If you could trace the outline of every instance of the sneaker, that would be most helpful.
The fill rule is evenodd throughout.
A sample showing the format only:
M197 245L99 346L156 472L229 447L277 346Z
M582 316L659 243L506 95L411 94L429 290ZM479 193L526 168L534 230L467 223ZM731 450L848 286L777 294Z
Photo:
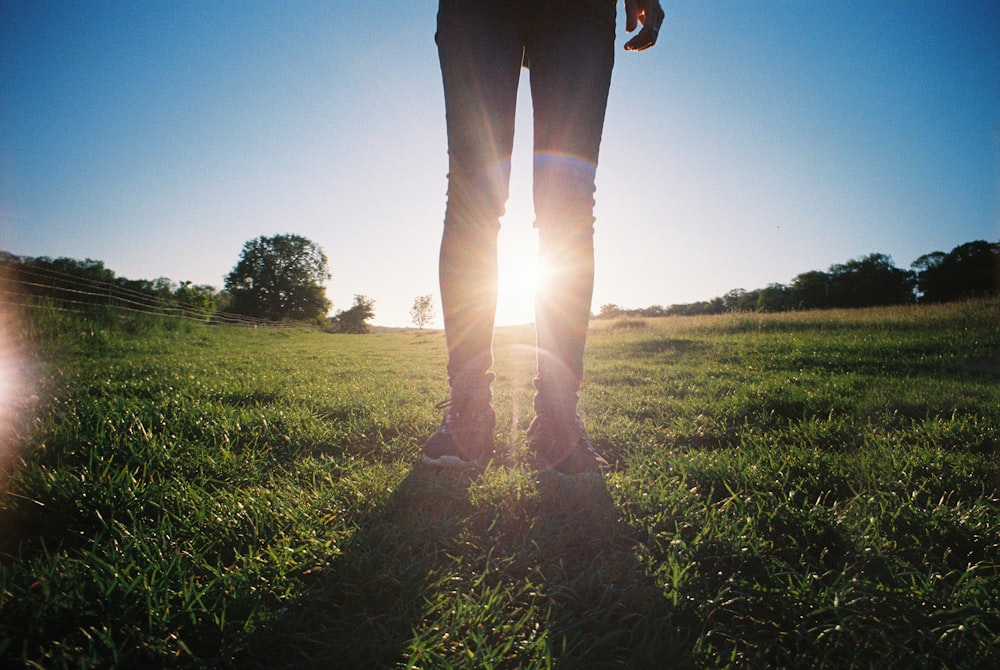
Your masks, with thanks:
M451 399L437 405L438 409L444 409L445 413L440 426L424 444L421 460L425 464L443 466L471 465L481 469L486 467L494 453L493 444L496 418L488 399L484 401L467 396L459 402L454 393Z
M608 467L607 461L597 454L585 432L582 420L575 412L564 420L559 420L555 413L539 412L532 421L527 432L528 444L534 451L538 465L542 470L551 470L568 475L598 472Z

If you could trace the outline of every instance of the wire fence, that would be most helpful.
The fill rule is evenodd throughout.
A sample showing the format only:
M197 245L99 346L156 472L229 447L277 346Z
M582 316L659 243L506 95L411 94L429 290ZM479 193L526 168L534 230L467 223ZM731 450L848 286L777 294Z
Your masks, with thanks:
M188 303L173 296L169 297L130 288L112 280L99 280L23 263L6 263L6 272L0 273L0 306L24 309L75 312L84 312L99 308L118 312L177 319L212 324L225 324L252 327L281 328L299 327L299 324L280 322L212 309Z

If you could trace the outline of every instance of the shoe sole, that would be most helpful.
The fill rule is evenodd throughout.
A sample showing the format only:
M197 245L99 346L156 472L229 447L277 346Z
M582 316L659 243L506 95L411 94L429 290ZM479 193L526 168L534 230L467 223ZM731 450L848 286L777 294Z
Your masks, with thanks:
M459 467L468 467L479 468L476 464L456 456L446 454L436 458L431 458L424 454L421 457L421 462L427 465L452 468Z

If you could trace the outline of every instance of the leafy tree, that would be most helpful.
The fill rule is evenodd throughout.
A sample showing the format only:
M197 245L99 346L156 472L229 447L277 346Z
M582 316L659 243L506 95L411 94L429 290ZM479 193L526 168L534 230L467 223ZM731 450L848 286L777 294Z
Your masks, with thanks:
M411 319L414 325L421 330L432 320L433 314L433 302L432 295L428 294L416 298L410 311Z
M791 289L786 285L778 283L772 283L768 287L761 289L758 296L757 311L764 312L775 312L786 311L791 308Z
M848 261L847 263L830 266L830 292L832 305L838 307L865 307L912 303L914 299L914 276L912 272L896 268L889 256L879 253L874 253L865 257Z
M45 257L39 257L31 260L29 264L34 267L99 283L106 283L112 281L115 277L114 272L104 266L104 262L88 258L81 260L63 257L52 259Z
M921 302L942 302L991 295L1000 291L1000 243L989 243L985 241L976 241L960 245L947 254L937 251L919 257L911 266L916 274L916 282Z
M945 259L949 256L940 250L919 256L910 266L915 271L917 287L922 302L941 302L947 300L952 293L949 286L948 277L951 273L944 269Z
M194 285L189 281L182 281L173 294L174 299L182 306L194 311L206 317L210 316L217 309L217 297L214 287L207 285Z
M602 305L596 318L605 319L609 319L618 317L624 315L624 311L618 304L609 303L608 304Z
M370 332L370 326L365 322L374 317L374 300L357 293L354 297L354 303L350 309L340 311L329 320L329 328L332 332L354 334L364 334Z
M18 289L26 296L47 300L70 309L77 309L89 306L106 306L110 303L111 291L116 275L100 261L90 259L80 260L62 257L53 259L47 257L25 258L10 256L11 263L9 267L10 279L16 281Z
M741 288L729 290L722 298L725 311L730 312L750 312L756 310L759 297L759 291L753 291L749 292Z
M792 304L798 309L813 309L830 307L830 288L831 280L829 275L820 271L809 271L798 275L794 278L790 287Z
M674 304L664 310L664 315L673 316L690 316L720 314L724 312L726 308L724 299L719 296L708 301L699 301L694 303L684 304Z
M298 235L286 234L269 237L262 236L245 243L238 263L225 279L225 288L231 296L230 310L244 315L275 320L292 320L303 321L321 318L330 308L323 283L330 278L327 267L327 257L320 247L306 238Z

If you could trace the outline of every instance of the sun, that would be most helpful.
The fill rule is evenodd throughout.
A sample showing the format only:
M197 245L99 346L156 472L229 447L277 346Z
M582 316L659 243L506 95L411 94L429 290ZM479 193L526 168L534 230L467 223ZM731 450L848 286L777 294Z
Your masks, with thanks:
M539 275L537 233L529 222L519 221L506 221L500 232L498 243L499 280L496 325L501 326L523 325L534 322L535 293Z

